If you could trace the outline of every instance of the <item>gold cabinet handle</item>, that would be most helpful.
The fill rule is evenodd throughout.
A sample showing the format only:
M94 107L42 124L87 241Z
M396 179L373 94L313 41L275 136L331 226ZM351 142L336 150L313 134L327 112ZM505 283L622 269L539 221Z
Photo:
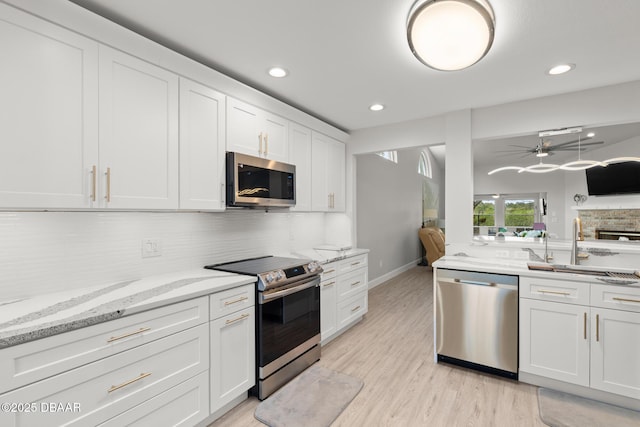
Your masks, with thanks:
M547 290L538 290L537 292L541 293L559 295L568 296L571 294L568 292L563 292Z
M350 284L352 285L350 285L351 287L359 285L361 282L359 281L355 282Z
M94 203L96 200L96 195L97 175L97 169L96 165L93 165L91 175L92 173L92 188L91 199Z
M583 319L583 337L586 341L587 339L587 314L585 311Z
M238 322L245 319L249 317L249 314L246 314L246 313L235 319L226 320L225 323L227 325Z
M224 304L226 306L232 305L243 301L248 300L248 297L246 296L244 296L242 297L232 301L225 301Z
M263 152L263 135L262 131L259 135L259 154L262 154Z
M109 202L111 201L111 171L109 166L106 170L106 201Z
M335 283L335 281L331 281L333 282L329 282L325 284L323 284L323 287L329 287L334 285Z
M596 314L596 341L599 342L599 316L600 315Z
M151 373L141 373L139 376L131 380L127 381L115 386L110 386L112 387L107 390L108 393L110 393L117 390L127 386L138 381L151 375Z
M640 300L632 299L622 298L614 297L612 298L614 301L627 302L640 303Z
M265 148L264 151L265 156L268 155L268 133L265 133L264 138L264 144Z
M352 313L358 311L361 307L359 304L358 306L352 309L351 310Z
M331 273L335 272L335 269L330 269L332 270L326 270L322 273L325 274Z
M142 333L150 330L152 328L146 327L142 328L139 329L139 330L131 332L118 336L113 337L115 336L110 337L107 341L108 343L112 342Z
M351 263L351 266L355 266L360 264L360 261L356 262Z

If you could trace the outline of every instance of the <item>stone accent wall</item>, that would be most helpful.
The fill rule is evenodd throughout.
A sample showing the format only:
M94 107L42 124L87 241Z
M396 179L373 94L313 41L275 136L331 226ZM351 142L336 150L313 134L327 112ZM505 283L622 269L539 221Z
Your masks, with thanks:
M582 221L584 237L587 239L595 239L595 230L599 229L621 231L640 231L640 209L619 209L615 210L579 210L579 216Z

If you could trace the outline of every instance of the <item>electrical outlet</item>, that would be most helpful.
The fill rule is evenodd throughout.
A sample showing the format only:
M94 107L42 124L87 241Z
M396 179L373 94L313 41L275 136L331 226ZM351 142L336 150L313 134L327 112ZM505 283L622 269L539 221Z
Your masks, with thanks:
M143 238L141 245L141 254L142 258L157 257L162 255L162 251L161 240L159 239L147 238Z
M507 250L496 250L495 255L498 258L509 258L509 251Z

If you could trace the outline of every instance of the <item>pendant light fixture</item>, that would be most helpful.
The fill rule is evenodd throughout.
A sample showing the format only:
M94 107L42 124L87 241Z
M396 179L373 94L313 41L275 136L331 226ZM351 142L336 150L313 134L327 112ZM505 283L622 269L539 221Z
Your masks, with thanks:
M418 0L411 8L407 24L407 35L410 48L414 55L424 64L434 69L444 71L452 71L464 69L476 63L486 55L492 44L494 37L495 21L493 11L489 3L485 0Z

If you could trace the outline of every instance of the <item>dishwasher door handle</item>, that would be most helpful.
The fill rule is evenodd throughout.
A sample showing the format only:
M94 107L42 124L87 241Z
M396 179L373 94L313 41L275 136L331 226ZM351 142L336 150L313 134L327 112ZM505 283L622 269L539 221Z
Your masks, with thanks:
M457 283L473 285L490 286L496 286L496 283L492 282L486 282L467 280L456 279L453 280Z

